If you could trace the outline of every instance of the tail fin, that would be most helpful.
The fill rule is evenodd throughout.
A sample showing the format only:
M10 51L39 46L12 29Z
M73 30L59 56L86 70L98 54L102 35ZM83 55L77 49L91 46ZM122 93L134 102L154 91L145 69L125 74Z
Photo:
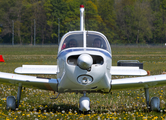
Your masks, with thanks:
M83 31L84 29L84 5L80 5L80 31Z
M5 62L1 54L0 57L0 62Z

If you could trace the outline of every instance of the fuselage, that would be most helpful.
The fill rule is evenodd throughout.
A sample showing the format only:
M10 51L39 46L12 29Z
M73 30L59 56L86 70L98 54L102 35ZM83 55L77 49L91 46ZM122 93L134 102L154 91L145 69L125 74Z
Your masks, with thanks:
M58 69L57 77L59 80L58 88L58 92L80 92L84 91L91 92L109 92L111 88L111 76L110 71L112 63L112 58L110 45L109 45L108 41L104 35L98 32L94 31L73 31L66 34L62 37L61 42L59 46L57 61L57 65L60 66ZM94 44L98 44L99 43L94 43L94 39L100 39L100 46L94 46ZM69 42L70 44L72 39L72 41L76 42L69 45ZM79 57L82 55L84 57ZM76 45L74 46L71 45Z

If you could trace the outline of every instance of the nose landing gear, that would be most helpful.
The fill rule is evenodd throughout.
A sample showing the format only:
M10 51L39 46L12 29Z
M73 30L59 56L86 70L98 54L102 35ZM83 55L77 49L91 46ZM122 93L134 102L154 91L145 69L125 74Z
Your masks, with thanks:
M90 101L89 97L86 96L86 92L84 92L84 94L79 100L79 110L83 112L90 111Z

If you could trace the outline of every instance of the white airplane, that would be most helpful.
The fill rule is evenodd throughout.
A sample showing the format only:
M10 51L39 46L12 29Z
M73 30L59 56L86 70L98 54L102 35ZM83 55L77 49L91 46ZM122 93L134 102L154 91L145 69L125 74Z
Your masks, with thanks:
M88 31L84 30L84 16L83 18L84 10L84 6L80 4L80 31L71 31L67 33L62 37L58 50L57 65L24 65L15 69L15 73L20 73L16 74L0 72L0 83L8 83L18 85L17 102L14 96L8 96L6 101L7 105L6 109L15 109L19 106L19 102L21 97L21 92L22 86L26 86L33 87L40 89L49 90L54 91L60 93L70 92L81 93L83 94L79 101L79 111L90 111L90 99L86 95L86 93L109 93L113 90L125 89L138 88L144 88L147 106L151 108L151 110L155 110L160 111L160 99L156 97L151 98L151 103L149 100L149 88L152 87L166 84L166 75L161 75L147 76L132 78L128 78L112 80L111 76L114 75L137 75L135 76L142 75L147 75L146 71L138 67L120 66L112 66L112 59L111 48L109 43L107 39L102 33L95 31ZM40 78L34 76L22 75L18 74L56 74L58 78L54 79Z

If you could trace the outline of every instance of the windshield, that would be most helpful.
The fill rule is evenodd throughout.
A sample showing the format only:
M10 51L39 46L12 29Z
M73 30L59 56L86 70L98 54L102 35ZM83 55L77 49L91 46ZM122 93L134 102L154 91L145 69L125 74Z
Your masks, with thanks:
M63 42L61 46L61 50L68 48L77 47L83 47L83 36L82 32L73 32L73 33L68 35L67 37L66 35L64 39L62 38L61 42Z
M99 34L95 32L87 32L86 37L87 43L87 47L92 47L106 49L106 51L108 47L104 38L104 37Z
M86 48L84 47L92 48L99 48L104 49L111 53L111 51L109 43L106 37L102 34L98 32L94 31L85 31L86 35L86 37L87 38L83 39L84 33L83 31L73 31L71 32L70 32L66 34L62 37L61 42L59 47L59 51L69 48L76 47L82 47ZM85 42L84 42L83 41L85 40ZM85 43L85 47L84 44L84 43Z

